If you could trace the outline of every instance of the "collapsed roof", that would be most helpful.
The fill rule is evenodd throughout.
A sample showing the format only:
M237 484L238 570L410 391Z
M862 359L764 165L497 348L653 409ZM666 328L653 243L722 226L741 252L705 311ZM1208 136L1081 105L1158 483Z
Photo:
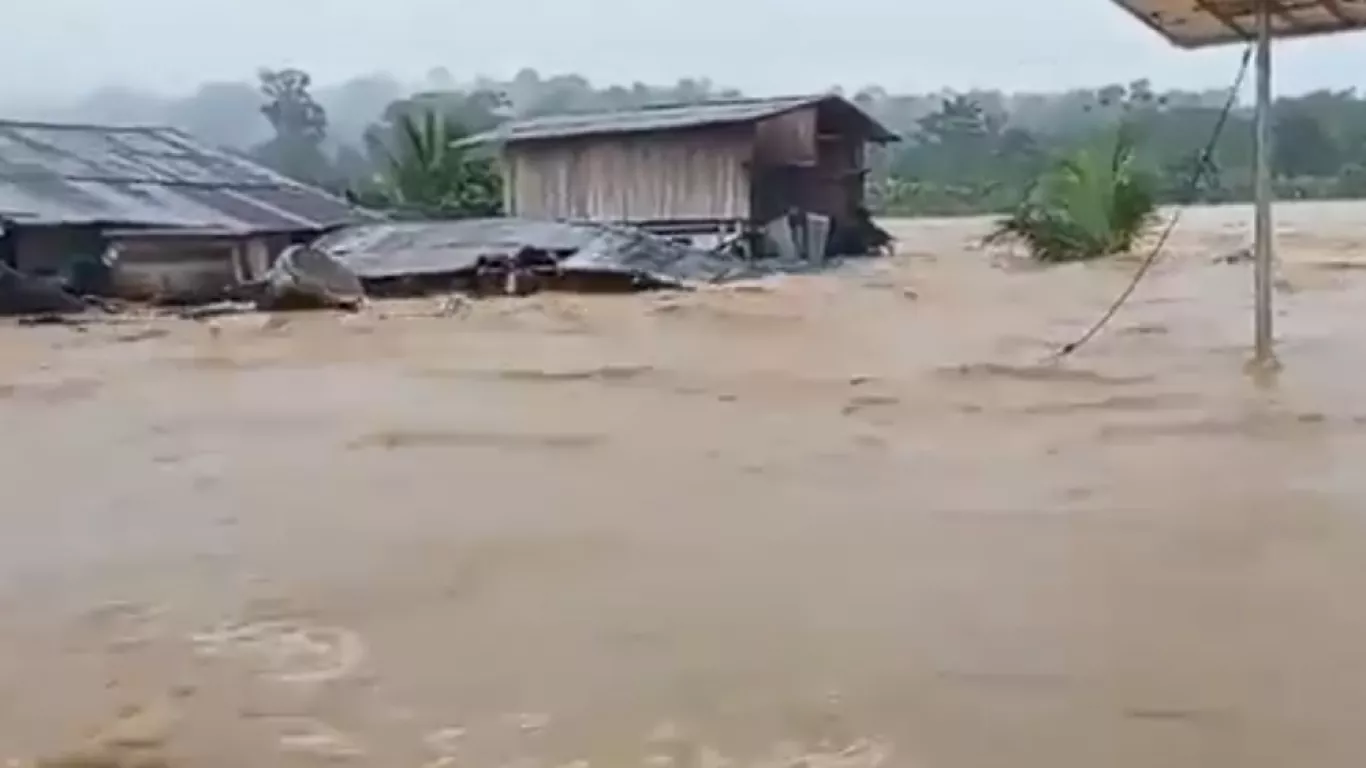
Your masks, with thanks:
M429 222L385 222L350 227L324 235L310 246L335 258L362 279L370 280L456 273L475 269L483 258L495 255L514 255L525 250L541 252L553 257L561 270L642 275L668 282L715 282L750 271L743 260L658 237L639 229L583 222L560 222L510 218Z
M658 286L716 283L775 274L811 273L839 264L839 258L812 261L799 256L749 259L721 250L708 250L659 236L638 228L587 222L570 222L504 218L430 222L389 222L352 226L323 235L310 246L329 256L367 282L475 271L486 257L515 256L527 251L548 255L561 273L627 276Z

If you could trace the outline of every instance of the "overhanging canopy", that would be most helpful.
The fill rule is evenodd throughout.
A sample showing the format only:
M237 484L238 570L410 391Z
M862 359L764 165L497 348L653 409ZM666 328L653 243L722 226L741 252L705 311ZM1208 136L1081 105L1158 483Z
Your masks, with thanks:
M1256 13L1259 3L1254 0L1113 0L1175 45L1185 48L1195 48L1255 40L1257 31ZM1366 0L1268 0L1272 37L1289 38L1366 29Z

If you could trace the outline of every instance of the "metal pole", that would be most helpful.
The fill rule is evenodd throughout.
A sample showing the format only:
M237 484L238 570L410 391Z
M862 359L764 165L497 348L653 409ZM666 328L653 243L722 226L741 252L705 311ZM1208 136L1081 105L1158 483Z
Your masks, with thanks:
M1261 0L1257 5L1256 96L1255 127L1255 222L1254 229L1255 279L1255 342L1254 363L1261 366L1275 365L1273 318L1273 264L1274 260L1272 208L1271 160L1271 110L1272 106L1270 4L1269 0Z

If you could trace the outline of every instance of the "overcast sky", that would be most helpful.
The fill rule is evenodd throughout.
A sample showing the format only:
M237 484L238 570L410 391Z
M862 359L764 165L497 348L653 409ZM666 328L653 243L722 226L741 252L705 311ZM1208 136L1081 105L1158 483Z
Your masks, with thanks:
M527 65L548 73L579 71L597 82L671 82L682 76L703 76L756 93L794 92L877 83L897 92L990 87L1011 90L1052 90L1150 77L1160 86L1223 87L1232 79L1237 51L1191 52L1174 50L1107 0L489 0L5 0L5 41L0 47L0 93L11 95L54 91L65 96L103 85L131 85L162 91L186 91L205 80L250 78L259 66L300 66L326 82L381 70L414 79L441 65L461 80L480 74L507 76ZM1279 51L1277 88L1280 93L1366 84L1366 36L1358 34L1283 45Z

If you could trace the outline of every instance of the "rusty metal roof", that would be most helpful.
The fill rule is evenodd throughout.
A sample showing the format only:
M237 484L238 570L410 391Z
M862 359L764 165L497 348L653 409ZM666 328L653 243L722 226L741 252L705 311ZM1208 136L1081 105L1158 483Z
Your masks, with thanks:
M231 232L311 231L351 222L360 217L347 202L324 191L299 184L244 158L199 144L180 130L157 127L117 127L11 122L0 121L0 221L37 225L94 224L209 229Z
M862 131L871 142L884 143L899 141L899 136L881 124L853 103L837 95L824 95L724 100L689 104L669 104L624 111L561 115L514 121L489 132L458 142L466 145L495 142L511 143L576 137L661 132L724 125L751 123L812 106L830 110Z
M1257 0L1112 0L1174 44L1184 48L1194 48L1254 40L1256 36ZM1272 35L1279 38L1300 37L1366 29L1366 0L1266 0L1270 4Z

